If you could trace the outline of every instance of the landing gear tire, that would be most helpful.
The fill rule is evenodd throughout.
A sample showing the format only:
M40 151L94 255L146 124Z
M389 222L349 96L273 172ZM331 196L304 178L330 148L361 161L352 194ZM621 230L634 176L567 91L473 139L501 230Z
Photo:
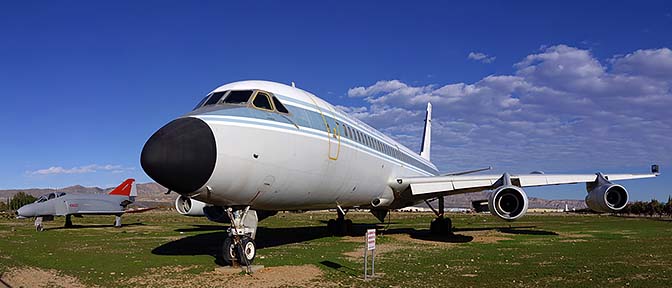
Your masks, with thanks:
M331 235L340 236L350 235L352 233L353 229L353 224L352 220L348 219L344 220L340 219L330 219L327 224L327 228L329 232Z
M256 245L253 239L249 237L245 236L241 238L241 244L239 248L239 254L238 252L240 263L245 266L250 266L253 262L255 258L256 254Z
M348 219L346 220L345 221L345 234L348 235L352 234L353 228L353 224L352 220Z
M225 238L224 243L222 248L222 252L221 256L226 264L232 265L236 262L243 266L248 266L252 264L256 256L256 244L253 239L247 236L242 236L240 239L240 245L236 245L231 237Z
M225 263L230 265L234 264L234 262L237 258L237 250L235 246L231 237L226 237L222 248L222 252L221 256Z
M430 230L431 234L436 235L451 235L452 233L452 222L450 218L447 218L439 217L432 220L432 221L430 225Z
M332 219L329 219L327 225L327 229L330 235L331 234L335 234L336 230L336 220Z

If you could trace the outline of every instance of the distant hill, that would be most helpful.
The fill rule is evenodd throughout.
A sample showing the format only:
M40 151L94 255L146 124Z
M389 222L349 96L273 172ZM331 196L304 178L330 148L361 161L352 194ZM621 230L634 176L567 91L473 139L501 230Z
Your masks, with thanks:
M0 190L0 196L3 202L8 198L19 192L23 192L37 197L41 195L57 191L69 193L83 193L87 194L104 193L111 191L114 187L105 188L93 187L86 187L78 185L57 189L50 189L36 188L22 189ZM172 204L176 197L176 194L164 195L168 189L154 182L148 183L137 184L138 197L138 201L147 202L157 202L168 206ZM555 208L564 209L566 204L570 208L582 209L586 207L584 200L551 200L532 197L530 200L529 208ZM445 201L446 207L457 208L470 208L472 204L470 201L487 199L489 192L478 192L473 193L449 196L445 196Z

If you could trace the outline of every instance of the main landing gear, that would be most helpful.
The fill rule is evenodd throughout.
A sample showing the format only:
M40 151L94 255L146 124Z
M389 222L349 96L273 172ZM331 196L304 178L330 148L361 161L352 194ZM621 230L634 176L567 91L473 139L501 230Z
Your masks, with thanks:
M452 235L452 222L450 218L446 217L444 219L444 208L445 208L443 195L438 198L438 205L439 211L435 210L427 200L425 200L426 203L438 217L431 221L430 230L431 234L438 235Z
M74 226L73 225L71 217L73 215L66 215L64 227L66 228L70 228Z
M341 236L350 235L353 230L353 222L349 219L345 219L345 214L348 212L338 207L337 211L338 215L337 214L337 219L330 219L327 224L327 227L329 234L334 235Z
M241 209L236 209L229 207L226 211L231 222L231 227L227 230L228 234L222 249L222 259L228 264L235 266L240 265L249 267L254 261L256 254L256 244L254 240L256 233L258 220L256 212L248 206Z

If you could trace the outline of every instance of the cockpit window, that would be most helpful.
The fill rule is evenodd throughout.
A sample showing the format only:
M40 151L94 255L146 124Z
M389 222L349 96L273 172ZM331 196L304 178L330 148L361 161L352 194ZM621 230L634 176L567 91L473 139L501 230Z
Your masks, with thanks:
M217 92L212 94L212 95L204 105L205 106L216 104L217 104L222 97L223 96L225 95L226 91L222 92Z
M49 201L50 199L54 199L56 197L55 193L50 193L48 196Z
M231 91L228 95L224 100L224 103L235 104L240 104L247 103L253 92L252 90L243 90L239 91Z
M56 194L56 198L62 197L63 196L67 194L64 192L57 192Z
M203 98L194 108L193 110L195 110L201 107L209 97L212 94L209 94Z
M47 197L49 195L43 195L39 197L34 203L39 203L44 202L48 200Z
M277 111L281 113L289 113L289 112L283 104L274 96L272 97L273 103Z
M269 98L267 94L262 92L258 92L253 101L253 105L257 108L268 110L273 110Z

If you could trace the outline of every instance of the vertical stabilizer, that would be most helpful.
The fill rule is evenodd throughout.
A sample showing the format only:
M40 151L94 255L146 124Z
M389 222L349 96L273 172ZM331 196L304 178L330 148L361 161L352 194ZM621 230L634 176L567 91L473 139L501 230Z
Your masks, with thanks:
M423 135L422 145L421 149L420 156L429 161L430 159L431 136L431 119L432 107L431 103L428 103L426 112L425 125Z
M137 192L135 192L135 180L131 178L129 178L122 183L108 194L111 195L133 196L135 196L130 194L134 191L137 195Z

